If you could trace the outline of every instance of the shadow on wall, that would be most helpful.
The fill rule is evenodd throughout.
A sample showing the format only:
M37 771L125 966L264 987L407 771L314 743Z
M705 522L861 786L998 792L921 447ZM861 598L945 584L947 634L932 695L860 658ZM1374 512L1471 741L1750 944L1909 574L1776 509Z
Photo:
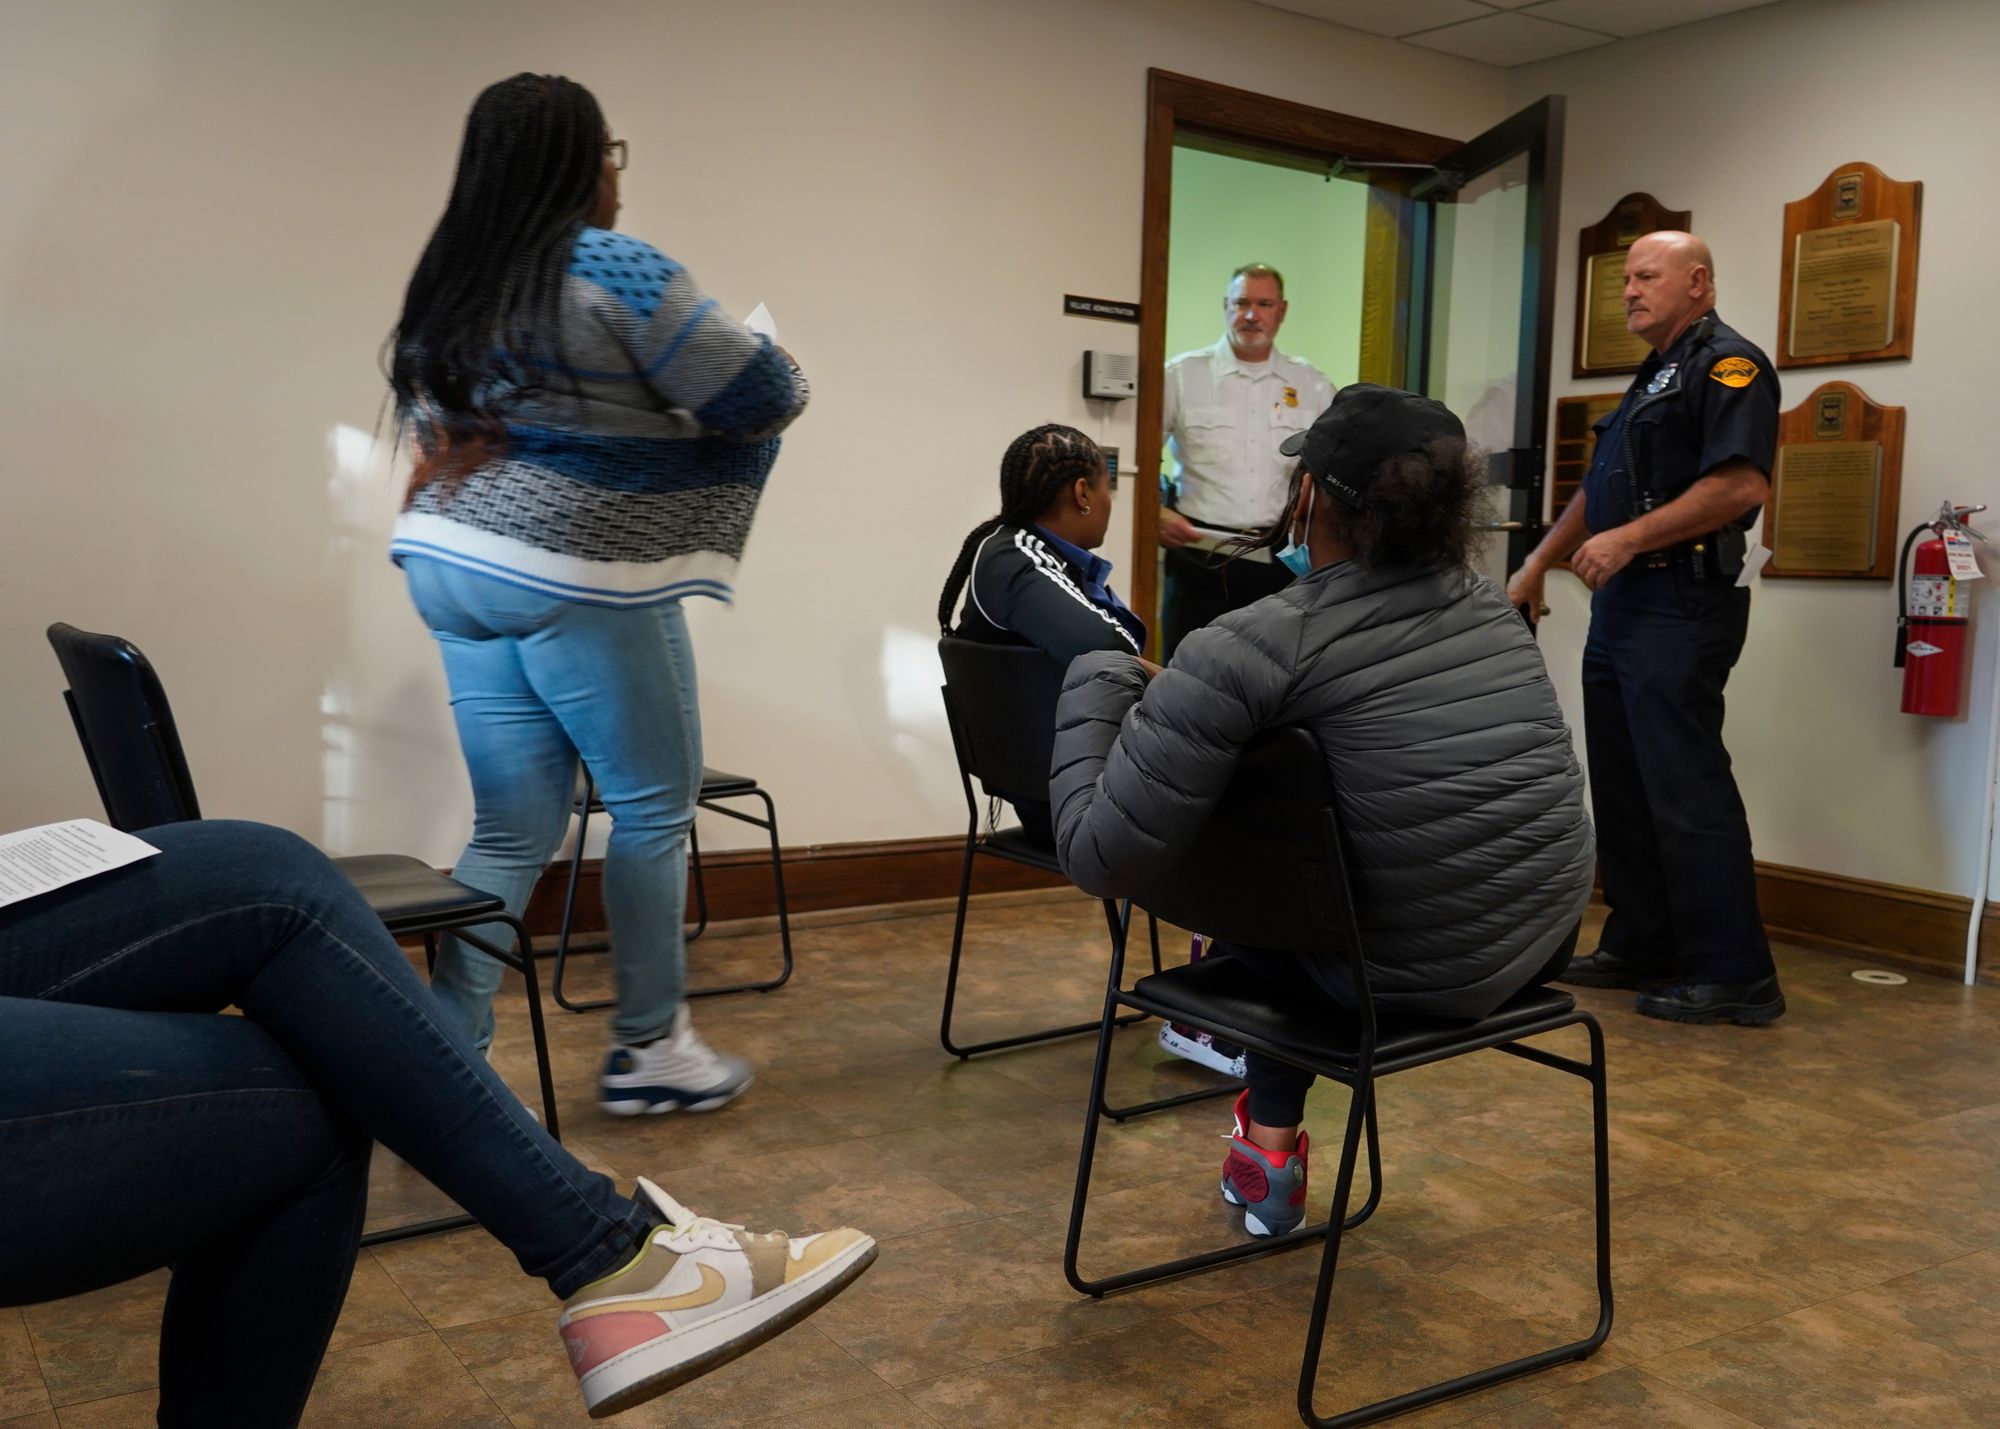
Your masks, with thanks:
M283 824L333 848L404 847L449 863L468 822L435 658L382 551L388 527L356 514L352 472L384 391L375 361L408 270L441 196L463 96L447 83L436 123L397 142L420 153L385 165L385 134L366 117L369 84L399 82L414 60L362 61L358 35L240 7L189 3L117 9L117 24L91 22L88 2L35 22L7 64L10 214L0 228L0 333L5 346L9 467L50 477L10 486L0 565L8 574L0 660L17 672L49 668L40 630L54 618L127 635L154 657L171 692L207 813ZM51 678L6 681L0 711L11 744L4 795L10 818L74 815L90 789ZM312 41L328 39L322 65L279 69L256 59Z

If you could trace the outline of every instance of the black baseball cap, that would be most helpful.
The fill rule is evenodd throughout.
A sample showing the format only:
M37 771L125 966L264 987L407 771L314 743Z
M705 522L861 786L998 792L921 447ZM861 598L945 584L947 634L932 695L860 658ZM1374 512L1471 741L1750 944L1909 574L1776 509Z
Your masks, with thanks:
M1384 460L1419 451L1438 439L1465 439L1463 424L1447 407L1431 398L1374 384L1356 383L1341 388L1328 407L1307 430L1294 434L1278 447L1283 456L1303 456L1308 472L1350 508L1361 509L1367 487L1374 481Z

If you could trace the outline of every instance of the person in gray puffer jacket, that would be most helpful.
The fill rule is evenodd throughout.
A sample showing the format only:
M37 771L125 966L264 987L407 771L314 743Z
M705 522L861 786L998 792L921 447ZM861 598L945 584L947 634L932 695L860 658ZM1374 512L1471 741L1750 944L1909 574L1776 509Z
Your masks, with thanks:
M1080 889L1102 898L1130 895L1184 854L1230 780L1240 752L1259 729L1296 724L1310 730L1324 751L1335 788L1373 1001L1384 1012L1476 1019L1567 966L1593 882L1594 840L1584 803L1584 779L1537 644L1500 591L1467 566L1483 475L1456 416L1430 398L1355 383L1282 451L1301 460L1281 528L1267 535L1298 582L1187 637L1165 671L1127 654L1087 653L1071 663L1058 709L1051 784L1061 868ZM1252 1053L1222 1189L1258 1234L1280 1234L1302 1220L1306 1140L1298 1129L1311 1076ZM1280 951L1219 945L1213 951L1239 959L1281 988L1352 1002L1339 970Z

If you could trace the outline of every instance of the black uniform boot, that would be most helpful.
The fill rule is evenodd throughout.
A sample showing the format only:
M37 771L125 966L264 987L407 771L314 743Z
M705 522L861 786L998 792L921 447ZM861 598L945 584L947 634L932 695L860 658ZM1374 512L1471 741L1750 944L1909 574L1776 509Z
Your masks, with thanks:
M1642 1015L1668 1020L1691 1023L1731 1022L1747 1026L1767 1025L1783 1015L1787 1005L1775 975L1754 982L1738 983L1673 984L1639 992L1634 1008Z

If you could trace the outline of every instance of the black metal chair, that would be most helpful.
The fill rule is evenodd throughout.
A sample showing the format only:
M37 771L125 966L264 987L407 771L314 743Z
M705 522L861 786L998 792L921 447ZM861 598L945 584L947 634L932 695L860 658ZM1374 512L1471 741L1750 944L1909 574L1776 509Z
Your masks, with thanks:
M1298 1385L1298 1412L1314 1429L1370 1423L1593 1353L1604 1343L1612 1323L1606 1081L1603 1035L1598 1023L1567 994L1547 987L1526 989L1486 1019L1471 1023L1376 1015L1372 1005L1326 762L1309 733L1296 728L1268 731L1251 744L1227 793L1194 847L1134 902L1171 921L1209 929L1226 941L1340 961L1358 997L1352 1013L1329 999L1315 1007L1275 992L1241 965L1223 957L1155 974L1122 991L1123 940L1114 948L1064 1257L1065 1275L1075 1289L1095 1297L1323 1238L1324 1246ZM1363 1223L1379 1203L1381 1184L1374 1087L1380 1077L1489 1048L1577 1076L1592 1086L1598 1323L1588 1337L1325 1418L1313 1408L1315 1384L1342 1235ZM1102 1278L1085 1279L1077 1266L1115 1013L1122 1006L1192 1024L1294 1066L1346 1084L1352 1092L1328 1221L1277 1236ZM1587 1029L1591 1053L1588 1063L1522 1044L1523 1039L1575 1025ZM1348 1214L1358 1153L1365 1130L1372 1192L1361 1210Z
M683 996L695 998L751 991L767 992L783 985L793 975L794 963L779 836L773 800L754 778L703 767L697 806L767 831L782 952L782 969L774 978L688 990ZM570 956L609 951L609 940L572 941L572 926L589 820L593 814L607 811L587 770L573 804L578 823L554 960L553 995L557 1004L574 1013L611 1007L616 999L573 1002L564 993L565 972ZM699 918L684 940L691 943L700 937L708 925L708 908L698 841L692 825L688 834L690 873ZM759 799L765 808L762 818L730 807L721 800Z
M975 856L984 854L1042 870L1061 873L1053 853L1019 829L996 830L981 839L979 806L971 783L976 777L989 797L1046 803L1054 738L1054 714L1065 670L1037 647L990 644L947 635L938 644L946 679L942 692L968 810L968 826L940 1030L942 1048L958 1058L1096 1031L1098 1022L1089 1021L963 1046L954 1043L951 1029ZM1102 901L1114 944L1120 944L1131 909L1108 899ZM1157 925L1148 915L1154 971L1161 967ZM1170 1102L1120 1109L1120 1119ZM1133 1014L1118 1020L1120 1026L1144 1019Z
M146 656L127 640L56 623L46 632L69 685L63 695L111 825L127 831L201 818L195 790L164 687ZM449 878L418 858L402 855L365 855L333 859L395 937L423 937L428 961L435 962L437 934L448 931L521 973L525 979L546 1129L559 1137L559 1124L532 942L522 922L507 913L501 899ZM475 1224L463 1214L371 1232L362 1243L375 1244ZM507 924L518 940L519 953L465 931L486 922Z

